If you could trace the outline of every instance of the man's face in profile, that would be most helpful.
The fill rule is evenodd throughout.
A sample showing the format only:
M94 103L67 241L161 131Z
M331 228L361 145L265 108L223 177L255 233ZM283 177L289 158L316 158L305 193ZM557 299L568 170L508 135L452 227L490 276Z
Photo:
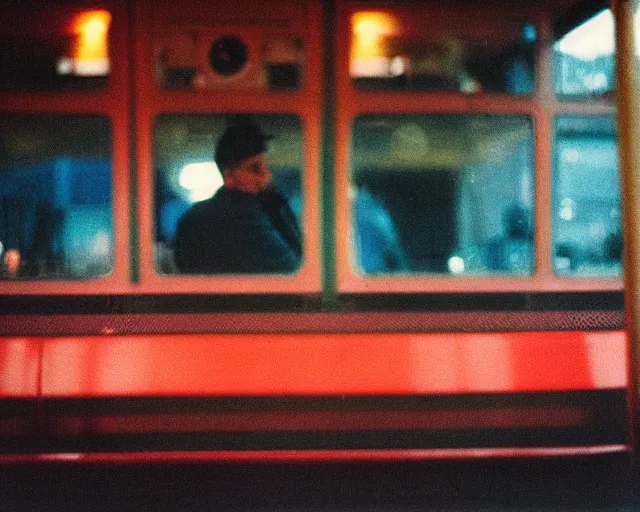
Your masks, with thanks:
M225 185L231 188L250 194L255 195L268 186L272 179L272 175L266 164L264 152L250 157L242 161L233 168L224 171Z

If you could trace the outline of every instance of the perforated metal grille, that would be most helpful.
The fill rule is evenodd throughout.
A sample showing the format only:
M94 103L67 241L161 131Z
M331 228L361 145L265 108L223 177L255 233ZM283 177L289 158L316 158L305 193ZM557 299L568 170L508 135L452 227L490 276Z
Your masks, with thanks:
M7 315L0 318L0 335L5 336L38 335L36 336L99 334L167 334L190 333L250 333L343 332L348 333L373 332L497 332L547 330L614 330L623 329L625 324L624 310L607 311L493 312L413 312L407 313L389 312L333 313L232 313L176 314L36 315Z

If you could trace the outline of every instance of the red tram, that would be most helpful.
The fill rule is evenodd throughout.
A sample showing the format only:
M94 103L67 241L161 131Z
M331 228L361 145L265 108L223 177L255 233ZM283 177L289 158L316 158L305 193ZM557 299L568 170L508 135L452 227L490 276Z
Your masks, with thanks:
M622 269L622 230L616 118L614 26L610 6L597 0L498 3L323 0L269 1L41 0L2 5L0 59L0 460L273 459L398 458L548 455L623 451L629 443L626 416L627 363ZM274 137L267 153L268 166L295 213L303 233L303 261L294 273L185 275L176 268L173 243L179 218L195 203L213 196L223 183L212 152L226 125L248 118Z

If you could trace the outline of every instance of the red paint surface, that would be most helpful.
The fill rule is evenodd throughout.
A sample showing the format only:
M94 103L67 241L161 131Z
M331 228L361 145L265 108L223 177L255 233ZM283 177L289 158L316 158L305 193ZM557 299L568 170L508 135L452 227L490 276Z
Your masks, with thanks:
M0 398L23 398L36 397L38 393L41 340L32 338L0 338Z
M442 334L271 334L249 335L222 334L196 335L86 336L64 338L43 338L42 393L44 397L233 395L240 396L400 394L437 394L573 390L622 388L626 386L626 340L623 331L601 332L446 333ZM0 346L20 344L20 340L0 339ZM23 367L31 367L35 364L28 356ZM21 343L33 344L39 342L32 338Z

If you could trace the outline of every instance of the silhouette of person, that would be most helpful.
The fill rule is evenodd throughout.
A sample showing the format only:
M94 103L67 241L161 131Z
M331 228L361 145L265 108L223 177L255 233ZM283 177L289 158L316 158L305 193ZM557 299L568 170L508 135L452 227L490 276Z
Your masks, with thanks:
M180 272L193 274L244 273L292 273L300 266L302 254L301 235L297 221L284 195L271 184L272 176L264 158L268 142L272 137L263 133L257 125L246 121L228 127L218 141L215 152L215 161L222 174L224 183L212 198L196 203L183 215L178 224L175 241L175 263Z
M361 187L354 191L355 195L352 200L352 209L354 221L354 234L356 250L359 265L365 273L370 274L404 271L408 268L407 257L402 247L392 218L382 202L371 194L366 188Z

